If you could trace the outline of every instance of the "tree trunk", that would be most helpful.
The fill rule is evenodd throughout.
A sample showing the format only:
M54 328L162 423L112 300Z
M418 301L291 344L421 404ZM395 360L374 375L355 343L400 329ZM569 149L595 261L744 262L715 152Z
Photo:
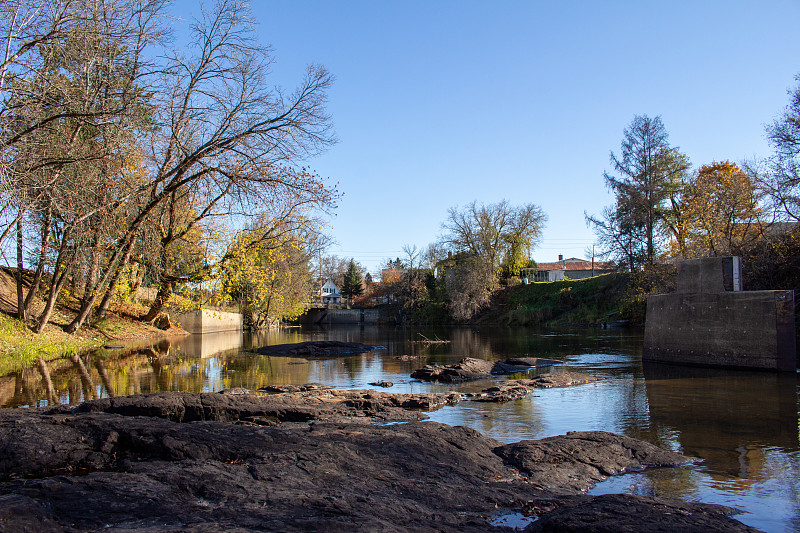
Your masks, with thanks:
M128 263L132 249L132 241L128 246L122 259L116 269L97 311L96 316L98 320L103 319L106 315L111 301L116 292L116 288L120 278Z
M28 293L24 303L24 312L27 315L34 297L39 288L44 270L45 265L50 234L50 227L52 220L52 207L48 206L42 226L41 247L36 271Z
M68 275L70 267L65 268L63 272L58 276L58 270L61 266L61 258L60 256L57 262L52 281L49 294L43 311L38 319L38 323L34 331L37 333L41 333L48 322L54 308L59 292L60 292L69 276Z
M24 303L25 300L23 290L23 244L22 221L20 218L17 222L16 238L17 250L17 274L16 278L17 292L17 314L20 321L24 324L26 320L25 306Z
M71 228L67 228L64 232L53 271L50 289L43 311L38 318L38 323L33 331L40 334L48 322L58 295L64 284L69 277L68 274L74 263L71 259L68 266L64 267L64 262L67 251L66 250L71 233Z
M173 282L167 279L162 279L157 295L146 314L141 319L142 321L149 322L155 319L161 312L164 306L172 294L173 290Z
M123 256L127 259L130 255L132 242L137 229L131 228L128 234L129 238L124 240L119 247L117 247L109 261L109 263L105 273L97 283L95 287L101 287L107 284L109 280L116 272L116 268ZM83 302L77 315L69 325L65 329L66 332L71 334L78 330L84 323L90 314L97 297L97 291L94 291L85 302Z

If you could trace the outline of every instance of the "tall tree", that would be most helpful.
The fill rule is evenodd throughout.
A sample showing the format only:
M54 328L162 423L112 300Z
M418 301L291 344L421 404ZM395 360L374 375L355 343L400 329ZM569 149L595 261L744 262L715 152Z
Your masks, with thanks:
M763 178L763 184L767 189L777 213L781 218L800 221L800 84L790 92L790 102L780 117L767 127L768 138L775 152L771 162L771 171ZM800 83L800 74L797 79Z
M344 297L349 298L360 295L364 292L363 279L358 267L352 258L349 263L348 268L344 276L341 292Z
M641 247L644 251L644 259L646 263L652 264L657 254L663 232L662 224L670 195L680 187L680 178L688 167L688 160L669 144L667 131L658 116L651 118L646 115L637 115L624 131L619 156L612 151L610 156L612 165L617 174L604 173L606 184L614 194L617 205L613 212L614 224L607 224L608 229L615 227L623 231L638 227L643 229ZM599 242L605 248L613 247L621 238L613 237L610 242ZM592 223L595 219L589 217L588 221ZM629 235L637 236L638 232Z

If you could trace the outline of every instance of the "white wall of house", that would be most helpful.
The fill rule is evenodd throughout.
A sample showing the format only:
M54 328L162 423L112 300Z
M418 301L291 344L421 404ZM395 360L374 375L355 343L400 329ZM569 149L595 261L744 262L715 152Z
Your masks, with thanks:
M323 303L337 303L341 302L341 293L338 287L333 283L331 279L327 279L320 289L320 297Z

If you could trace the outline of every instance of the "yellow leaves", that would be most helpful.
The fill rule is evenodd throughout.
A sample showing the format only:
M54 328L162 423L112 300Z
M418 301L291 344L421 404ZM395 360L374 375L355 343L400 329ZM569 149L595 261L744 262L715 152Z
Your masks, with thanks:
M734 163L724 161L702 166L695 177L687 184L683 199L683 216L686 222L686 247L690 256L713 255L725 255L733 253L746 241L755 238L760 232L762 211L759 205L759 191L754 181Z

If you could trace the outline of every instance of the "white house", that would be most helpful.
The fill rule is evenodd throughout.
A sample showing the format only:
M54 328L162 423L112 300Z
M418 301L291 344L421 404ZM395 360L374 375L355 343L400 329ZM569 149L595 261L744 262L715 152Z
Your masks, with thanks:
M320 290L320 297L323 303L341 303L341 293L339 289L329 277L322 286Z
M614 272L618 270L617 264L613 262L591 261L575 258L564 259L563 255L559 255L557 262L541 263L537 263L537 271L535 274L534 281L541 282L549 282L567 279L582 279L602 274Z

